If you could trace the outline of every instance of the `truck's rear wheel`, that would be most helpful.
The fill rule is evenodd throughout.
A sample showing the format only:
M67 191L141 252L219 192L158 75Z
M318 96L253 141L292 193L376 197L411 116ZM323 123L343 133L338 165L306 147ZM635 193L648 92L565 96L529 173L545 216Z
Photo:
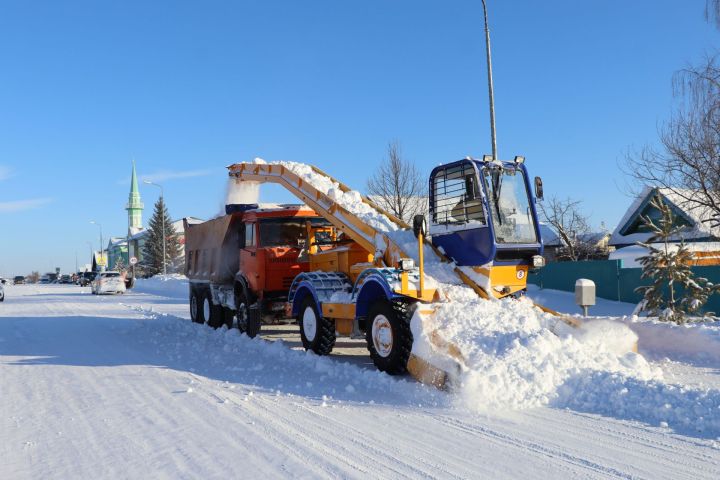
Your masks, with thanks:
M224 317L221 306L213 303L211 292L209 290L204 294L203 307L203 314L206 321L209 326L216 329L222 326L224 322Z
M232 328L235 316L235 312L231 309L226 307L222 307L223 321L225 325L226 325L228 329Z
M301 338L303 346L306 350L310 350L319 355L328 355L333 349L336 339L334 322L323 317L318 313L315 301L310 294L303 300L297 317L297 321L300 327Z
M204 318L201 311L202 297L194 287L190 292L190 312L191 320L195 323L204 323Z
M366 334L367 347L373 362L379 370L392 375L403 374L407 372L407 365L411 352L413 340L412 333L410 329L408 305L400 302L392 303L386 300L378 300L371 305L368 312Z
M237 325L240 333L245 333L248 337L253 338L259 334L261 327L261 321L258 315L251 314L250 301L244 289L237 294L236 301L237 306L236 311L236 315Z

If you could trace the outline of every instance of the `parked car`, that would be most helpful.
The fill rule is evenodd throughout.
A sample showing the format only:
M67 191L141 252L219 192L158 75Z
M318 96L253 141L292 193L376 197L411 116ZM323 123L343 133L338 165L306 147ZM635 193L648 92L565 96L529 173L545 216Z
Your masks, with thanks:
M5 284L7 281L8 280L2 277L0 277L0 284Z
M0 302L3 302L4 300L4 296L5 296L4 292L4 288L2 283L0 283Z
M78 281L79 285L84 287L85 286L91 285L92 281L96 278L97 272L93 272L91 271L89 272L83 272Z
M72 282L71 276L67 274L65 274L61 276L58 282L58 283L63 284L71 284Z
M98 273L91 285L93 294L118 293L123 294L126 290L124 279L118 271L107 271Z
M26 282L26 280L24 276L15 276L13 280L13 284L16 285L25 284Z

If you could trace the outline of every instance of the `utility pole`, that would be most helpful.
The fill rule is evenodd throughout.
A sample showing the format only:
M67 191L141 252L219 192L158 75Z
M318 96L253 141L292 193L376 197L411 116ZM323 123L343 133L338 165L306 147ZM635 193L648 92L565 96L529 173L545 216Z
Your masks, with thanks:
M162 186L158 184L151 182L147 180L144 180L143 183L154 186L159 187L161 192L160 197L160 201L162 209L161 213L162 225L162 236L163 258L162 264L163 266L163 275L167 275L166 266L166 241L165 220L165 216L164 191Z
M486 54L488 77L489 104L490 106L490 117L491 139L493 160L498 160L497 151L496 132L495 125L494 92L492 74L491 49L489 28L488 23L488 17L486 4L486 0L482 0L482 3L484 15Z
M95 221L90 221L91 224L94 224L98 226L100 230L100 258L103 263L105 262L105 257L103 253L103 243L102 226L101 224ZM101 271L105 269L106 265L101 265Z

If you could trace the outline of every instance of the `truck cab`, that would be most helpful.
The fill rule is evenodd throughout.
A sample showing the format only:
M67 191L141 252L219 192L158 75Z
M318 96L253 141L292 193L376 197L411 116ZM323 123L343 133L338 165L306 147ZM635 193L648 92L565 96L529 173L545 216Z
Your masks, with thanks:
M298 274L308 271L307 242L308 224L325 225L329 223L304 205L243 204L226 206L226 215L201 223L184 222L186 259L185 272L190 284L190 311L193 321L217 327L225 324L229 327L236 325L242 331L253 337L258 333L262 322L273 322L284 317L286 297L292 281Z

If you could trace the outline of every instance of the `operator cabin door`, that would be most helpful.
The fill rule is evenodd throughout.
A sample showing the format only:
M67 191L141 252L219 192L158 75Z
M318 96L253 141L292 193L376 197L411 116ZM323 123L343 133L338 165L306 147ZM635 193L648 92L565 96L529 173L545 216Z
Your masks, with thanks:
M240 254L240 271L247 280L250 285L250 289L255 292L262 290L262 286L264 273L264 268L258 256L258 244L257 223L245 223L243 245Z

